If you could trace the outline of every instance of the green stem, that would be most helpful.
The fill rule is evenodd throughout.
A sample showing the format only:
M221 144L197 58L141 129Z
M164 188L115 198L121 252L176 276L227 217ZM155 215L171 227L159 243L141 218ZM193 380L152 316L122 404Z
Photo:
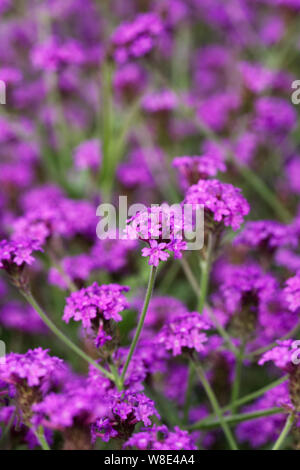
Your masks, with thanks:
M232 341L229 335L224 328L219 322L212 310L206 304L206 308L209 316L212 320L217 331L227 344L230 350L237 356L239 352L238 350Z
M238 450L238 448L233 435L226 421L225 420L217 399L215 394L208 381L205 376L204 372L200 364L193 357L193 362L198 376L203 386L208 397L212 407L215 413L218 417L222 428L226 437L231 450Z
M199 294L199 287L196 279L188 262L184 256L183 256L181 260L180 261L182 267L185 275L189 283L197 298L198 298Z
M106 202L110 202L111 188L112 184L110 167L111 169L113 134L113 109L112 86L112 64L106 61L102 66L102 106L103 110L102 115L102 146L103 158L101 176L102 185Z
M112 374L114 378L114 381L119 391L122 391L123 388L121 379L118 372L116 365L112 362L111 362L109 366Z
M208 290L209 280L209 276L211 265L211 259L213 248L213 235L209 232L208 239L208 243L206 256L204 260L200 261L201 275L198 308L199 313L202 313L205 305Z
M234 404L237 400L239 396L241 380L241 376L243 361L245 346L243 343L240 348L239 352L236 358L235 376L233 385L232 389L231 404L231 409L233 414L236 412L237 408Z
M52 321L41 308L34 298L31 293L22 292L22 294L30 305L31 305L43 321L54 334L66 345L72 350L80 357L93 366L99 371L106 377L114 382L114 376L102 367L85 353L68 338L64 333L60 331Z
M274 407L269 409L240 414L224 417L224 421L229 425L234 425L243 422L256 419L267 416L275 415L276 414L285 413L285 409L281 408ZM220 420L201 420L201 422L196 423L186 428L190 431L197 430L210 430L220 426Z
M150 272L147 290L141 315L138 323L136 332L133 340L131 344L129 352L123 369L121 377L122 385L123 385L127 370L134 352L138 342L143 326L152 294L155 282L156 273L158 268L152 265Z
M222 409L223 412L230 410L231 406L238 407L239 407L251 401L252 401L266 393L268 391L283 383L288 380L288 376L286 375L278 379L270 384L258 390L239 399L230 405Z
M287 223L291 220L291 216L289 212L275 195L268 187L264 181L258 176L250 168L238 163L233 156L230 160L234 163L235 167L238 171L243 177L257 192L261 197L273 210L278 216L282 222Z
M291 429L295 419L295 416L292 412L288 417L286 421L285 425L274 446L272 450L280 450L280 449L284 443L285 440L289 433Z
M34 433L42 449L47 451L51 450L46 440L43 427L42 426L38 426L40 427L36 430L31 429Z
M191 404L191 399L192 393L195 377L195 371L194 366L192 362L190 362L188 375L187 386L185 397L185 400L183 412L183 422L188 424L189 412Z

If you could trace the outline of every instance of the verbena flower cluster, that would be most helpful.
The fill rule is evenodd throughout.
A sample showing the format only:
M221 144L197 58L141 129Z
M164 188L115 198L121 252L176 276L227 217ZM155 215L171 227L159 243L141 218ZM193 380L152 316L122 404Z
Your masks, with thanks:
M107 451L170 451L300 449L300 215L299 88L299 26L300 0L130 0L80 0L22 1L0 0L0 172L0 449L88 450ZM105 236L98 236L99 207L115 208L115 221L105 226ZM118 205L119 195L127 197L128 215ZM202 247L191 244L191 233L204 242ZM203 219L199 226L196 212L201 207Z

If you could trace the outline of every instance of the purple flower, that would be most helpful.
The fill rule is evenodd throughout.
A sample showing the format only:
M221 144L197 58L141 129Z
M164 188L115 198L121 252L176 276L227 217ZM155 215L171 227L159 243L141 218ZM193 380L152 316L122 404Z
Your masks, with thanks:
M118 322L122 320L120 313L129 306L123 293L129 291L128 287L112 284L99 286L96 282L91 285L71 294L67 299L67 303L64 310L63 320L68 323L72 317L76 321L81 321L84 328L88 330L95 330L96 336L96 347L102 346L106 342L112 339L110 332L109 321L112 320Z
M294 312L300 307L300 270L295 277L289 278L286 282L286 288L285 286L284 291L286 298L286 299L289 305L289 309Z
M255 104L255 115L253 124L258 133L263 134L264 138L266 133L270 134L277 138L286 136L295 127L297 120L296 112L292 105L288 101L275 97L259 97Z
M173 110L177 105L177 96L173 91L169 90L163 90L159 92L146 95L143 99L142 104L143 109L148 113L155 113L168 112Z
M81 282L87 280L89 277L94 265L93 261L89 255L84 254L80 254L80 255L69 257L64 258L61 263L63 271L69 276L69 278L75 282L77 281ZM50 283L58 286L63 289L66 289L68 286L64 275L57 269L52 267L49 271L49 275L48 278Z
M291 227L275 221L261 220L262 221L247 222L242 232L238 235L234 241L234 245L242 244L253 248L256 247L264 248L271 251L281 246L288 245L297 246L297 238Z
M145 13L137 16L133 22L121 24L115 31L112 36L111 40L113 48L113 56L116 62L121 64L148 54L154 46L157 39L163 32L163 24L159 16L154 13Z
M48 355L49 350L44 350L39 347L24 354L10 353L6 356L6 360L4 364L0 365L0 380L14 384L25 381L29 387L41 386L45 387L45 383L50 383L58 375L60 371L64 371L65 367L62 360L56 357L52 357Z
M10 301L12 302L7 302L4 306L0 308L0 323L4 328L11 329L19 330L19 331L32 334L43 333L43 334L47 333L47 328L40 318L36 313L31 306L24 305L16 301Z
M206 213L212 217L214 221L219 223L222 222L226 227L231 226L233 230L237 230L243 222L245 216L250 212L250 207L248 203L241 193L241 190L230 184L220 182L219 180L214 179L212 180L201 180L196 184L189 188L186 194L185 203L196 204L202 204Z
M135 434L125 443L124 447L129 447L136 448L139 450L195 450L196 448L194 441L187 431L181 430L176 426L172 432L165 426L157 426L155 425L151 428L147 429L143 429L139 432Z
M195 350L201 353L204 349L204 345L207 341L207 337L203 330L207 330L212 327L200 317L199 313L195 312L190 313L188 312L169 320L167 324L162 329L158 334L156 338L156 342L162 345L166 350L171 351L173 356L181 355L184 350Z
M142 256L144 257L148 257L149 255L149 265L152 265L156 267L159 265L160 261L166 261L169 257L170 255L165 250L168 244L164 243L159 243L155 240L150 240L150 248L146 248L148 247L142 249Z
M297 348L294 344L294 340L290 339L282 341L277 341L278 345L273 348L262 355L262 356L258 363L259 365L263 365L267 362L274 362L275 366L282 370L286 372L290 372L294 369L295 365L293 364L292 359L293 353L297 352Z
M205 155L201 156L186 156L178 157L174 158L173 162L173 166L178 169L179 172L182 179L182 188L187 189L190 185L195 184L201 179L207 179L208 177L215 176L219 171L224 172L226 169L225 163L221 160L219 160L218 156L214 157L213 155Z
M98 170L100 166L102 158L101 147L100 141L97 139L93 139L82 142L80 145L78 145L74 151L73 157L75 162L76 169L81 170L90 169L94 171Z
M149 264L157 267L160 261L166 261L169 257L168 251L173 252L176 258L180 258L183 251L187 250L187 245L184 239L184 230L191 227L183 213L183 208L179 205L174 207L163 204L160 206L153 206L139 212L127 221L127 226L125 230L127 238L132 239L139 239L149 244L149 247L142 249L142 256L149 256Z
M106 412L106 415L97 420L92 430L94 438L100 437L106 442L110 440L110 438L117 437L120 439L127 439L132 433L136 424L140 422L147 426L152 425L150 417L155 416L160 419L160 417L154 406L154 402L147 397L142 393L134 393L126 391L125 394L121 393L112 393L108 396Z
M76 384L65 392L59 393L51 393L46 396L42 402L33 405L33 411L35 415L32 421L37 425L41 423L53 429L62 429L74 426L77 421L79 425L88 427L91 423L95 422L98 417L104 415L107 409L104 397L95 387L91 387L84 384Z
M237 426L237 435L240 441L249 441L252 447L261 447L267 443L276 441L284 425L286 418L283 412L275 415L262 417L257 419L242 423ZM253 412L268 409L275 407L282 407L290 402L287 383L284 383L270 390L253 404L244 408L242 412Z
M32 265L35 259L31 254L35 251L42 251L41 245L37 240L27 239L25 237L22 239L16 239L11 241L5 240L0 241L0 269L8 269L14 265L20 267L23 265Z

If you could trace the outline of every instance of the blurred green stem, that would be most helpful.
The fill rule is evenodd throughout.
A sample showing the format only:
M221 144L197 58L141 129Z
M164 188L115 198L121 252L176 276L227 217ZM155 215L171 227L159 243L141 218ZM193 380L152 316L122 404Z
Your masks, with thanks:
M222 428L227 440L231 450L238 450L238 448L233 435L227 423L224 418L222 411L220 407L216 396L213 390L210 385L209 381L206 379L205 374L201 366L196 357L193 357L192 360L197 374L201 382L209 400L213 410L219 419L220 425Z
M209 277L211 265L211 261L213 248L213 236L211 232L209 232L208 236L207 249L205 254L205 258L200 261L201 276L199 294L198 312L201 314L205 305L208 291L209 281Z
M101 95L102 105L102 126L101 130L103 159L102 163L101 176L102 188L104 195L105 202L110 202L111 197L112 183L111 167L113 155L112 156L113 134L113 102L112 83L113 65L107 59L102 66L102 91Z
M49 446L45 437L44 428L41 426L39 426L37 430L33 430L35 429L31 428L32 431L35 435L42 449L43 450L47 450L47 451L51 450Z
M239 396L241 381L241 377L243 361L244 356L245 344L243 343L240 348L238 353L236 356L235 374L234 381L232 389L231 404L231 409L233 414L236 412L237 408L235 404Z
M234 425L243 422L255 419L266 416L269 416L282 413L285 413L285 409L281 408L274 407L269 409L262 410L258 410L253 412L238 414L224 417L224 421L229 425ZM189 431L200 430L209 430L214 429L220 425L220 420L212 420L204 419L199 422L192 425L186 427Z
M292 427L296 417L294 413L291 413L288 417L286 421L285 425L274 446L272 450L280 450L280 449L284 443L286 438L288 435Z
M66 345L72 350L80 357L94 367L106 377L114 382L114 376L102 367L71 341L64 333L60 331L52 321L44 312L36 301L31 293L22 292L22 296L23 295L27 301L33 308L43 321L54 334Z
M134 352L138 342L144 323L149 305L154 287L157 270L157 267L151 266L148 284L147 290L141 315L138 323L136 332L133 340L131 344L130 348L125 364L123 368L121 378L122 384L123 386L127 370Z

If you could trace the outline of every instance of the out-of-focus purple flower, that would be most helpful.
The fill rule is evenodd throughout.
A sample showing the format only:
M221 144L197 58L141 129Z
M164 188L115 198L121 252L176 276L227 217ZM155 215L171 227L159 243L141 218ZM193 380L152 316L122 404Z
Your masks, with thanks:
M84 61L84 52L81 45L78 41L71 39L62 44L60 44L57 38L53 37L42 44L37 45L33 50L31 57L33 66L39 69L56 70L60 67L67 64L78 65L82 64Z
M73 157L75 162L75 167L79 170L92 169L90 170L97 171L99 168L101 163L102 157L100 140L96 139L92 139L83 142L79 145L78 145L74 151Z
M272 70L265 67L258 63L252 63L243 61L245 62L240 63L240 71L242 75L245 84L248 89L257 94L261 93L266 90L271 88L273 84L276 77L276 73Z
M263 354L258 363L259 365L263 365L268 362L272 362L277 367L282 370L286 372L291 372L296 366L293 364L292 359L293 353L297 352L298 350L294 344L294 340L289 339L282 341L277 341L278 345Z
M176 108L178 102L176 94L171 90L162 90L162 91L146 95L143 99L142 104L143 109L148 113L158 113L169 112Z
M285 100L277 97L259 97L255 103L255 113L253 125L255 130L264 137L266 133L275 137L284 137L292 131L296 124L297 120L297 115L295 110L291 104Z
M0 308L0 324L5 328L18 330L23 332L32 334L43 333L43 334L47 333L47 328L39 317L34 310L30 306L24 305L16 301L7 302L4 306Z
M300 307L300 270L294 277L290 278L286 281L286 286L284 289L285 296L289 306L289 309L294 312Z
M256 153L258 146L259 140L256 134L248 131L240 135L233 146L234 154L235 152L236 157L244 163L247 164L251 163Z
M284 413L280 413L272 416L267 416L239 424L236 432L240 441L249 441L252 447L260 447L270 442L274 442L279 435L286 419ZM287 383L284 383L270 390L253 404L244 408L242 412L252 412L276 407L280 407L286 404L290 401L289 398Z
M102 269L106 270L110 272L117 272L123 269L128 265L131 253L137 249L138 244L137 240L132 240L112 239L108 238L101 240L97 240L91 250L90 254L90 258L93 265L93 269Z
M187 431L180 430L180 428L176 426L172 432L165 426L156 426L156 425L149 429L143 429L139 432L135 434L125 443L124 447L136 448L139 450L195 450L196 448L193 438L189 435Z
M209 177L215 176L219 171L223 172L226 170L226 166L224 162L215 157L211 155L204 155L200 156L186 156L178 157L174 158L172 163L175 168L179 171L181 177L182 183L182 188L187 189L190 185L195 184L201 179L206 179Z
M104 396L94 387L88 386L85 384L79 384L62 393L51 393L46 396L42 402L33 405L33 411L35 415L33 419L35 424L43 423L44 425L53 429L59 429L71 427L77 422L80 427L80 425L89 427L98 417L105 414L106 410L106 404L104 400Z
M204 351L204 345L207 341L207 337L204 331L210 329L211 327L208 323L201 318L198 312L187 312L173 319L169 320L167 324L162 329L158 334L156 338L156 342L162 345L167 350L172 352L173 356L181 355L184 350L195 350L198 352Z
M211 128L215 131L220 131L224 129L229 122L230 115L239 108L240 104L240 97L236 94L223 92L219 94L219 93L202 100L202 101L197 110L197 114L201 120L203 120L206 125Z
M56 357L52 357L48 355L49 350L44 350L40 347L33 350L28 350L26 354L11 353L7 354L5 363L0 365L0 380L14 384L25 381L29 387L35 387L39 386L45 388L47 384L51 383L54 379L65 367L62 360Z
M226 227L231 226L233 230L237 230L243 222L245 216L250 212L250 207L248 203L241 193L240 189L230 184L224 183L218 180L214 179L212 180L201 180L196 184L189 188L186 194L185 203L196 204L202 204L206 214L211 216L215 222L223 223Z
M113 57L117 63L121 64L146 55L152 50L155 45L156 41L162 33L164 28L163 24L159 16L154 13L145 13L137 16L133 22L129 23L122 23L115 31L112 36L111 41L113 49Z
M31 254L35 251L42 251L41 245L37 240L33 240L29 238L25 238L21 239L16 239L11 241L5 240L0 241L0 269L8 269L12 266L15 265L19 267L23 265L32 265L35 259Z
M296 155L295 154L288 162L285 168L288 181L289 188L296 194L300 194L300 156Z
M276 280L272 275L264 273L260 266L254 263L248 263L241 265L229 265L223 274L224 277L220 287L220 292L223 298L225 305L227 311L231 313L238 312L242 310L244 303L248 306L252 303L257 309L262 309L273 299L275 294L278 289L278 284Z
M94 265L93 261L89 255L85 254L81 254L76 256L68 257L64 258L61 263L63 271L68 275L73 282L79 281L86 281L89 277ZM63 289L66 289L68 286L63 274L55 267L50 267L49 274L48 278L50 283L58 286Z
M279 247L287 245L297 246L297 238L291 227L275 221L261 220L262 221L247 222L242 232L238 235L234 241L235 246L241 244L254 248L257 247L264 248L268 250L273 250Z
M137 149L130 153L128 162L123 163L118 166L117 172L118 178L122 185L130 189L140 186L148 188L154 188L154 181L153 177L149 168L147 157L142 149ZM151 151L148 157L155 166L158 166L161 158L159 151L155 152Z
M121 94L121 96L129 99L132 98L136 98L137 94L142 91L146 84L146 75L143 69L138 65L134 63L129 63L124 65L117 69L115 73L114 80L114 86L117 92Z

